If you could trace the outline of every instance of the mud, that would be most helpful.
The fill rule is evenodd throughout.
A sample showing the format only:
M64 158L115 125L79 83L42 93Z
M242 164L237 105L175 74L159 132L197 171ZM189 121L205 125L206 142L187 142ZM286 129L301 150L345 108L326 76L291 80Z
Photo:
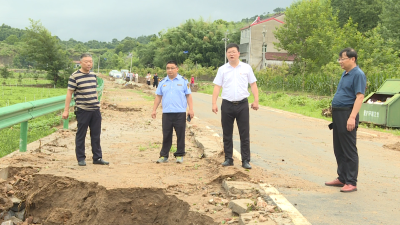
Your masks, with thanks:
M390 144L383 145L384 148L397 151L400 151L400 142L396 142L398 143Z
M225 179L257 183L272 177L261 169L256 167L251 170L245 170L238 165L224 169L220 164L225 158L220 154L206 158L198 158L201 152L188 128L186 135L186 153L183 164L177 164L171 152L169 163L161 164L155 163L159 156L162 140L161 120L162 108L157 109L157 119L151 119L153 102L145 99L137 92L122 89L105 78L105 91L101 105L102 119L102 129L101 142L104 160L111 162L109 166L100 166L91 164L90 137L88 132L86 140L87 167L78 167L75 156L75 142L76 122L70 123L70 130L59 129L56 133L28 145L28 153L16 153L0 159L2 179L0 182L0 213L13 206L9 199L13 196L18 197L26 206L25 217L37 223L48 224L186 224L220 224L224 221L233 220L238 217L224 204L220 205L209 204L209 200L218 192L218 197L227 201L238 198L249 198L255 201L261 194L255 193L244 196L231 196L222 189L221 182ZM221 146L216 146L216 150L222 151ZM172 142L176 143L175 133ZM190 123L196 125L196 119Z

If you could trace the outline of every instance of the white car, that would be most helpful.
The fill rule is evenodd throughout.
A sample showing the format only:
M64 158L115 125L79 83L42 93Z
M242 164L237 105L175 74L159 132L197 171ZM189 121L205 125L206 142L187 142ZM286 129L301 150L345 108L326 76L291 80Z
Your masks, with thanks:
M113 70L109 72L109 76L116 78L122 78L122 75L120 71L116 70Z

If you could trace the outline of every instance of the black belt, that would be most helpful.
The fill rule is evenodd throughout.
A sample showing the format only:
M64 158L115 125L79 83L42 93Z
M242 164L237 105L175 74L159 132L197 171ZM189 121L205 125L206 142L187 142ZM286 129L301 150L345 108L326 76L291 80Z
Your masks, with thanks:
M351 111L353 108L354 107L332 107L332 111Z
M225 99L222 100L224 100L235 105L237 105L241 103L247 102L248 100L249 99L245 98L239 101L229 101Z

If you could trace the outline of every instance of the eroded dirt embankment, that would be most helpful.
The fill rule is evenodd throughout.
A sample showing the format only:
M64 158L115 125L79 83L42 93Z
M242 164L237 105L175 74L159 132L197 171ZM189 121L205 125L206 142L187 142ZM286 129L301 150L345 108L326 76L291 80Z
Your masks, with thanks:
M247 171L240 167L240 162L233 167L223 168L219 164L224 160L221 154L206 158L200 158L201 151L194 142L191 131L186 132L186 154L183 164L176 164L171 152L170 162L160 165L155 163L159 156L162 140L161 120L162 108L158 109L157 119L151 119L152 101L145 100L143 90L121 89L121 86L106 80L104 95L102 102L102 131L101 142L104 159L110 162L110 166L100 166L91 164L90 130L88 132L86 140L87 167L79 167L76 162L74 145L76 121L70 124L70 130L59 130L55 133L36 142L29 144L27 153L16 153L0 159L2 179L0 179L1 196L0 203L1 219L5 219L8 210L15 204L10 200L14 197L20 200L19 206L25 208L24 219L31 224L151 224L218 224L224 221L234 221L237 216L226 206L229 200L244 198L256 200L261 194L257 192L244 196L227 194L221 186L222 179L252 182L256 183L267 179L266 173L258 168ZM216 145L215 148L221 151L222 146ZM190 123L196 127L196 119ZM214 198L221 202L209 201Z

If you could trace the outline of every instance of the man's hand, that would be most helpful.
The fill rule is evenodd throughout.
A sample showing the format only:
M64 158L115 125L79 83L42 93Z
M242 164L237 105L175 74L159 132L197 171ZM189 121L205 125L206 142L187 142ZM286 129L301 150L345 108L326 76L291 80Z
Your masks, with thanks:
M69 111L64 111L62 115L62 119L68 119L69 115Z
M355 118L352 118L350 117L347 122L347 130L350 132L355 129Z
M193 110L189 110L188 113L189 114L191 119L195 118L194 117L194 111Z
M153 111L151 115L151 116L154 120L156 117L156 111Z
M212 113L213 111L216 115L218 111L218 107L216 103L214 104L212 104Z
M254 102L251 104L251 108L254 110L258 110L259 109L259 105L258 102Z

